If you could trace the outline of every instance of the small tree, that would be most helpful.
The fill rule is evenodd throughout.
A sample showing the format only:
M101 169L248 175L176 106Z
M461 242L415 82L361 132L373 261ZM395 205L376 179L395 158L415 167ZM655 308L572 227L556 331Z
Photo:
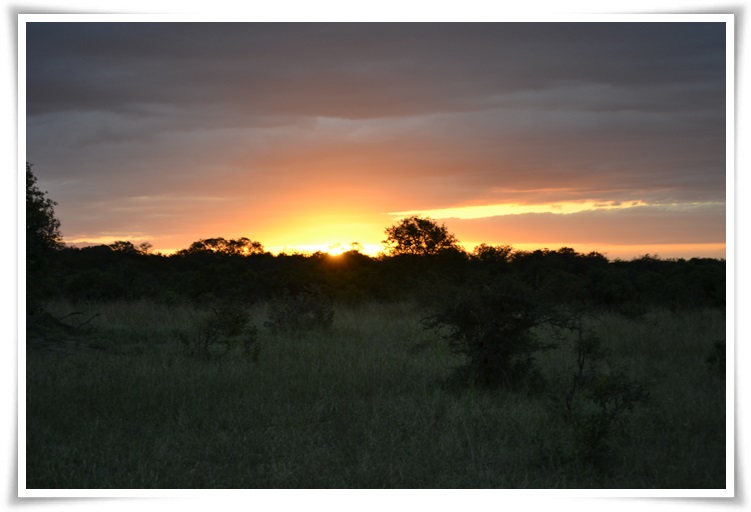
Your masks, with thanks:
M382 242L387 245L387 252L392 255L433 255L452 250L461 250L455 236L449 232L444 224L438 225L433 219L416 216L412 216L401 220L398 224L384 230L388 238Z
M528 385L537 386L542 380L536 367L535 356L537 352L551 348L552 345L538 341L533 332L533 328L548 321L548 316L534 298L531 291L521 283L510 279L498 279L489 283L469 282L451 298L447 298L437 306L433 314L424 319L424 325L428 328L443 328L445 337L456 351L467 356L467 365L459 369L469 382L485 386L496 386L508 389L519 389Z

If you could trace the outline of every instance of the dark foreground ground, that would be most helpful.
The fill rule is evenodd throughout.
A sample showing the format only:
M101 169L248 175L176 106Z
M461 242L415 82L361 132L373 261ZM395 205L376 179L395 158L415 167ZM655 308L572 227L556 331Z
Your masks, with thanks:
M702 309L679 312L655 309L631 318L609 312L587 316L587 329L601 340L605 357L596 361L595 378L587 393L577 391L574 382L579 358L573 337L556 336L555 347L536 358L545 386L511 391L471 387L456 376L455 368L465 363L435 332L422 328L420 309L412 303L366 304L356 307L337 306L331 328L298 332L277 332L264 328L265 304L252 307L251 322L259 328L253 349L213 347L208 358L195 356L174 332L194 324L198 313L192 306L137 302L73 305L61 301L47 306L52 317L38 317L28 323L26 378L26 452L27 488L690 488L725 488L726 423L724 361L725 315L722 309ZM629 391L644 390L644 399L628 401ZM81 314L55 320L82 309Z

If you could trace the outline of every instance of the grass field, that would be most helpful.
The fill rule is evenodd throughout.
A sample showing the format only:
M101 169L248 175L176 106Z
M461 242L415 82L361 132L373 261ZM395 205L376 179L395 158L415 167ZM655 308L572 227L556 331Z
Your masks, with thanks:
M421 327L422 310L412 303L337 305L332 328L299 333L275 333L264 328L266 305L253 306L250 322L258 327L258 359L233 351L205 360L188 355L172 332L191 326L198 314L192 306L143 302L77 305L57 301L46 308L56 319L78 310L86 313L63 319L72 326L100 314L79 330L30 329L27 353L26 488L725 488L725 375L706 362L716 342L725 339L725 318L723 310L668 311L655 309L636 319L605 313L587 317L585 325L601 339L606 355L598 370L604 373L622 371L649 392L649 399L618 415L618 425L596 440L602 456L594 461L586 453L586 399L579 410L567 413L563 398L570 385L576 359L573 338L540 331L539 336L555 338L558 348L542 353L537 362L548 385L541 391L512 392L466 386L450 378L464 362L437 333Z

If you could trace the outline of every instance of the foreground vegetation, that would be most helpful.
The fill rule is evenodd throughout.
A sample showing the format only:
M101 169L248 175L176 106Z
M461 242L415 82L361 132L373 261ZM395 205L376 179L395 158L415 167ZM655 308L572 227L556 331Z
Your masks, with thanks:
M725 435L724 312L720 307L675 311L654 307L633 316L593 309L568 327L535 326L532 334L553 346L536 354L537 383L514 390L469 384L460 369L466 367L467 354L451 350L448 327L425 328L426 309L414 301L333 304L331 320L313 328L275 329L276 306L269 301L242 306L254 349L248 352L242 344L214 343L204 355L191 351L184 336L201 331L207 308L184 302L169 304L147 301L76 303L61 299L46 304L49 317L39 315L28 325L27 378L27 488L606 488L725 488Z

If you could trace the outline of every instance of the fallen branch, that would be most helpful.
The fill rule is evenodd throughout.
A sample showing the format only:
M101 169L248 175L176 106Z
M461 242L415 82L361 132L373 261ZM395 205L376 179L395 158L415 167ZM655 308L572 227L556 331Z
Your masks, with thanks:
M81 315L85 313L86 312L80 311L74 311L76 312L72 312L62 317L58 318L58 322L59 321L65 320L64 319L74 315Z
M91 317L82 323L77 326L77 328L79 328L85 325L90 322L101 314L98 312Z

